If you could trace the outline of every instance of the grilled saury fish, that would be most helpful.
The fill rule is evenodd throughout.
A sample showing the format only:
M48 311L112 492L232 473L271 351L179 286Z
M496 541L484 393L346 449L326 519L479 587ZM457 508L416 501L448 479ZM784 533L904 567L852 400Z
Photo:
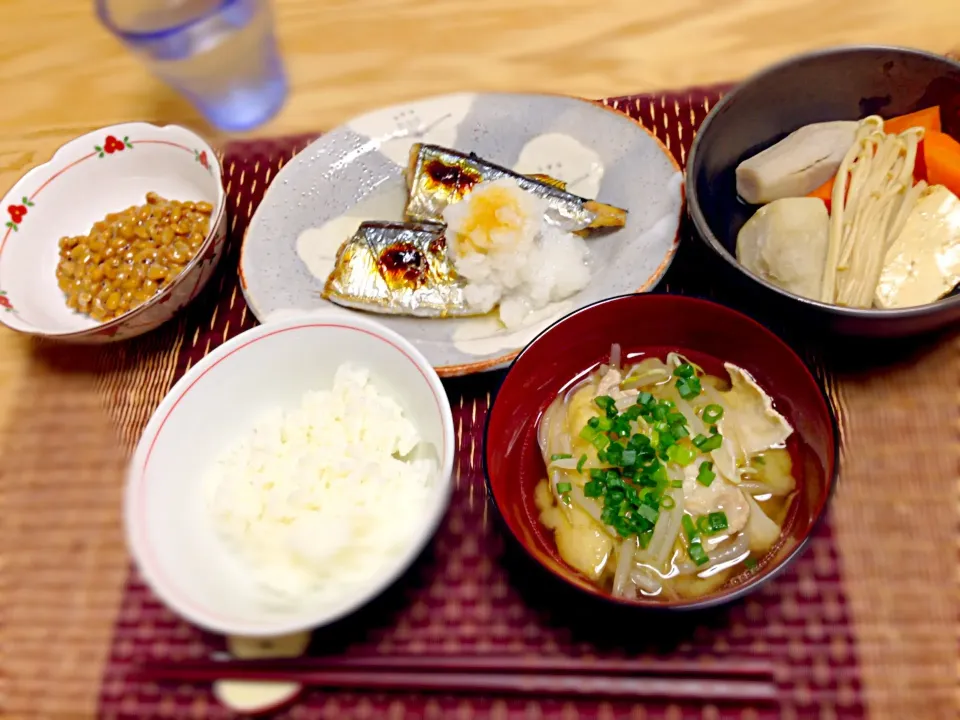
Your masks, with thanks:
M465 298L466 281L458 274L447 256L445 226L441 223L363 222L353 236L340 247L334 268L325 285L322 296L331 302L345 307L382 313L433 318L478 315L489 312L492 306L482 307L472 306Z
M565 231L582 233L591 229L624 227L627 212L623 209L580 197L566 191L564 183L544 175L524 176L477 157L434 145L414 144L411 148L407 171L408 197L405 213L407 220L413 222L442 222L442 212L447 205L460 201L477 184L506 177L513 179L524 190L545 199L548 203L547 219Z

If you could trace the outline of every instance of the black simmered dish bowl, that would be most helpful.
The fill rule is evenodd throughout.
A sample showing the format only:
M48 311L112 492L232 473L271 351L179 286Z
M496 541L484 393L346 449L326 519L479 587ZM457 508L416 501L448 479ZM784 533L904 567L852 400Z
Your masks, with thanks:
M738 164L800 128L814 122L860 119L869 115L894 117L932 106L940 106L943 131L960 139L960 64L945 57L917 50L891 47L859 46L819 51L792 58L757 73L729 93L711 110L694 139L686 172L687 208L697 233L709 249L723 262L718 263L741 291L749 293L751 304L771 312L798 314L805 324L836 334L877 337L900 337L936 330L960 320L960 295L956 291L935 303L902 309L862 309L826 304L786 292L739 265L735 253L738 231L755 210L737 197L735 171Z

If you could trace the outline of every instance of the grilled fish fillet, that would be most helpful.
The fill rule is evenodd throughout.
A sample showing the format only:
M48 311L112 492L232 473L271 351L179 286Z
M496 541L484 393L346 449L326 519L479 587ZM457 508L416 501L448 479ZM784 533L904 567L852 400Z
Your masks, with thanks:
M379 313L434 318L480 315L490 311L493 305L481 306L468 302L465 296L466 281L458 274L447 256L444 224L438 223L363 222L353 236L342 245L338 253L335 266L326 283L321 296L340 306Z
M544 175L524 176L477 157L434 145L414 144L411 148L407 171L408 197L405 214L407 220L413 222L443 222L442 212L448 205L459 201L479 183L507 177L513 179L524 190L545 199L548 204L547 219L558 227L568 232L584 233L589 230L601 228L618 228L624 226L627 214L625 210L574 195L566 191L564 183Z

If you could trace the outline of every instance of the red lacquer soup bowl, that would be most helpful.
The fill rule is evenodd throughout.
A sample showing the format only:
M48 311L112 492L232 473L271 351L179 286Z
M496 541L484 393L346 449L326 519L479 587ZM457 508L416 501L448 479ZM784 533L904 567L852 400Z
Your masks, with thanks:
M612 298L578 310L545 331L526 347L511 366L493 404L487 423L484 457L490 493L510 532L533 558L554 575L573 586L600 597L615 598L567 565L559 556L551 531L541 525L534 497L536 485L547 475L536 437L539 419L556 396L601 363L609 362L612 344L620 344L623 363L642 356L658 355L663 360L668 352L677 351L703 367L708 373L724 377L723 362L732 362L751 373L795 430L788 444L798 482L796 497L785 522L781 541L754 569L733 577L718 591L702 598L672 601L649 598L616 601L639 606L674 609L699 609L727 602L750 592L784 568L801 550L825 510L838 472L839 433L829 400L803 361L771 331L736 311L705 300L672 295L642 294Z

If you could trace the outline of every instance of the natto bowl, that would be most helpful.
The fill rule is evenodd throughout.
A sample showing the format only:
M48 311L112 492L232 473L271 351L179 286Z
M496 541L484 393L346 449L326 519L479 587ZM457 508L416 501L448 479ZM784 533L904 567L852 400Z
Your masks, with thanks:
M899 337L933 331L960 319L960 297L957 293L933 303L917 307L887 310L840 307L801 297L781 289L743 268L734 257L738 231L757 208L739 201L735 187L735 168L741 161L765 149L798 128L814 122L858 119L875 114L888 118L932 106L941 106L943 130L960 139L960 64L948 58L918 50L875 46L857 46L817 51L789 59L760 72L727 94L711 111L695 136L688 162L686 180L688 211L699 236L720 262L716 265L746 296L750 306L776 315L792 314L815 329L842 335L880 337Z
M485 469L491 496L511 534L534 560L561 581L592 595L626 605L669 610L702 609L734 600L752 591L784 569L799 554L825 511L838 472L839 430L828 399L802 360L778 336L739 312L705 300L662 294L639 294L612 298L575 311L545 331L524 349L511 366L494 401L487 421L484 455ZM621 345L624 361L643 353L664 357L668 351L678 351L700 364L710 373L725 376L722 362L730 362L748 370L773 398L776 406L796 430L788 444L798 476L798 493L784 527L782 540L756 568L733 578L716 593L693 599L666 601L651 598L617 600L566 564L560 557L551 531L540 524L534 498L535 487L547 475L536 438L539 419L555 397L588 371L608 361L612 343Z
M173 317L204 288L222 255L226 236L226 205L219 162L213 149L195 133L176 125L158 126L136 122L106 127L78 137L59 148L50 160L24 174L0 203L0 322L13 330L60 341L94 344L130 338L152 330ZM148 301L111 320L100 323L69 308L56 280L60 237L86 235L97 221L133 205L142 205L151 190L168 199L210 203L213 207L208 235L184 270Z

